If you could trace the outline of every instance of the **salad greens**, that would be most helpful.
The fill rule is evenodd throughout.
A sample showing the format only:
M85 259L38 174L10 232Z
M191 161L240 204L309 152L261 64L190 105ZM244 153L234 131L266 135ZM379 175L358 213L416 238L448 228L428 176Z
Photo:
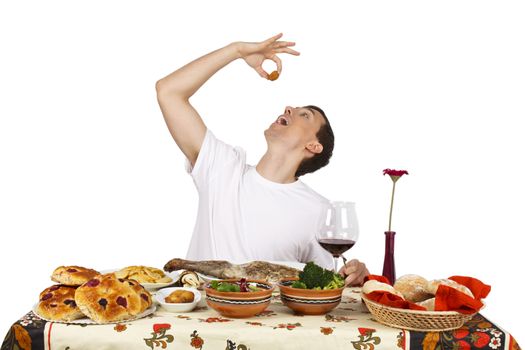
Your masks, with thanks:
M329 270L323 268L317 265L313 262L308 262L303 269L303 271L299 273L299 280L293 282L291 286L292 288L311 289L319 290L336 289L340 288L344 286L344 278L340 275Z
M227 282L215 280L211 281L210 287L220 292L249 292L260 291L261 289L252 284L248 284L245 278L240 279L240 281L231 283L232 282Z

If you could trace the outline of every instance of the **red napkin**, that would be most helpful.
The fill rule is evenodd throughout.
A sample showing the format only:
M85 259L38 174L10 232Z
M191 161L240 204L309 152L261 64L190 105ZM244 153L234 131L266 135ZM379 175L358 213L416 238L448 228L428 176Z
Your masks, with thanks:
M387 306L398 308L417 310L425 310L427 309L416 304L405 300L399 296L389 292L385 291L375 291L370 293L366 294L366 297L371 300L384 305ZM386 277L377 275L369 275L365 277L365 282L369 280L374 280L391 285L389 281Z
M465 314L472 314L477 312L484 306L480 299L486 297L492 288L479 280L471 277L459 276L453 276L448 279L450 279L469 288L474 296L473 298L466 294L446 285L440 285L437 290L436 294L435 311L456 311Z
M453 276L448 278L454 281L465 286L470 289L473 294L475 299L479 299L487 297L491 290L491 286L485 284L479 280L475 278L463 276Z
M365 282L367 282L369 280L374 280L391 285L393 284L384 276L376 275L369 274L371 275L365 276L364 281Z
M416 310L426 310L426 308L411 302L405 300L399 296L386 291L375 291L370 293L366 294L366 297L371 300L384 305L396 308Z

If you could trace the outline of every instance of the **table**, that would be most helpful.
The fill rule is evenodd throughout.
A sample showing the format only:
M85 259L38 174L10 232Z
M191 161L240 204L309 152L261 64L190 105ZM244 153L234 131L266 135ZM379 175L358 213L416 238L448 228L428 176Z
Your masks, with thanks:
M325 316L303 316L295 315L283 305L278 294L274 294L271 305L262 313L249 319L231 319L222 317L208 306L201 306L192 312L179 314L170 313L160 309L151 315L139 320L106 325L70 325L45 321L30 312L13 324L3 342L1 350L14 350L43 349L47 350L106 349L220 349L231 350L284 349L306 349L405 350L412 349L435 350L521 350L512 336L478 313L461 329L444 332L422 332L406 331L385 326L375 321L361 302L359 288L346 288L340 305Z

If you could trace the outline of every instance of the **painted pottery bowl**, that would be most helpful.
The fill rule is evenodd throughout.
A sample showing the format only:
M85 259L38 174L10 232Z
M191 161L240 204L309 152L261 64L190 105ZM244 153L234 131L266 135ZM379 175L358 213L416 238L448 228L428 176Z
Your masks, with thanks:
M340 304L344 287L336 289L322 290L308 289L292 288L291 285L297 278L291 278L287 279L282 279L278 285L280 290L281 300L283 304L294 311L295 313L307 315L321 315L327 313L339 305Z
M206 294L206 301L209 306L225 317L236 318L244 318L251 317L265 310L271 302L274 286L262 280L247 280L247 283L257 287L259 291L239 292L221 292L212 288L210 283L206 284L205 288ZM240 281L237 279L225 279L218 282L225 282L234 283Z

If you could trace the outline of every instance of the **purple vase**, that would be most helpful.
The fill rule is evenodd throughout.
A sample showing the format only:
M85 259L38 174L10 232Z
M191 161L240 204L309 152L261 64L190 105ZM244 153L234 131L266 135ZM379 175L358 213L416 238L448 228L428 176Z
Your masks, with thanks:
M387 278L391 284L394 284L396 279L395 267L394 254L394 244L395 236L396 232L392 231L385 231L385 252L383 270L382 275Z

